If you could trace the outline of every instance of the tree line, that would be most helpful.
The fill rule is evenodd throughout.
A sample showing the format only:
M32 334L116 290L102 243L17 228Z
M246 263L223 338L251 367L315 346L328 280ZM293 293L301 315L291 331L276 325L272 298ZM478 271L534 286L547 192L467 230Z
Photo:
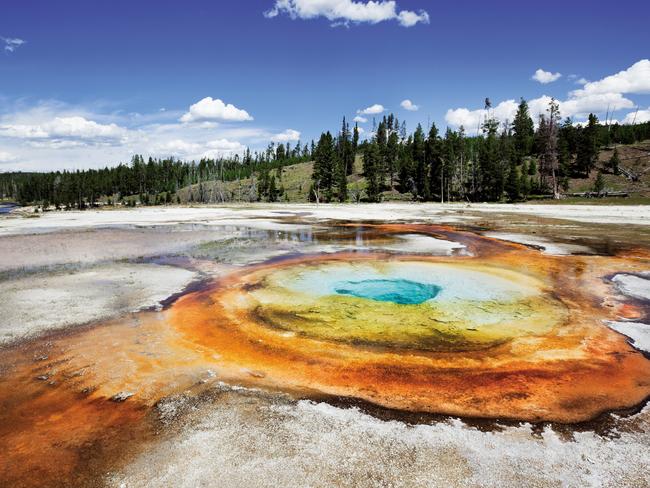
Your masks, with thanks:
M487 98L478 134L468 136L463 126L457 130L447 129L442 135L434 123L426 130L419 124L411 134L407 132L406 124L390 114L375 122L369 138L361 142L359 125L351 127L344 117L340 130L334 135L329 131L322 133L317 143L270 143L265 150L230 157L187 162L172 158L144 160L142 155L134 155L130 163L99 169L37 173L0 173L0 198L13 200L21 204L37 204L47 207L84 209L101 201L126 205L180 203L179 189L214 181L227 182L252 178L251 199L277 201L283 193L282 167L308 161L314 161L308 199L321 202L381 201L384 196L399 193L418 201L518 201L537 195L559 196L567 190L570 178L587 178L596 167L600 148L614 144L630 144L650 138L650 122L631 125L603 124L591 113L586 124L578 126L569 118L562 120L557 101L551 100L545 114L534 124L526 100L521 99L514 120L500 123L494 116ZM601 170L616 173L623 170L617 150ZM361 161L365 184L350 185L349 178L355 171L355 161ZM204 201L204 192L198 192L197 201Z
M245 179L261 172L268 172L283 166L300 163L310 159L313 148L306 144L269 144L265 151L252 153L248 148L243 155L236 155L231 158L202 159L198 162L187 162L172 158L155 159L150 157L147 161L140 155L134 155L130 163L99 169L37 173L0 173L0 198L12 200L22 204L39 204L46 208L53 205L57 208L84 208L96 205L100 199L132 205L136 203L153 205L179 202L178 191L182 188L216 180L225 182Z
M350 197L345 176L350 173L350 161L357 152L362 156L366 184L364 199L377 203L388 191L408 194L417 201L515 201L527 199L530 195L545 195L557 198L568 189L570 178L586 178L596 167L601 147L613 144L630 144L650 138L650 122L631 125L603 124L591 113L585 126L578 126L569 118L562 120L558 103L552 99L545 114L534 124L526 100L521 99L514 120L500 123L494 116L487 98L479 134L469 137L462 126L457 131L447 128L443 136L433 123L426 132L420 124L411 135L393 114L385 116L373 128L372 137L359 145L358 126L354 127L351 138L349 126L345 120L336 138L328 132L322 134L313 152L314 166L310 199L314 201L347 201ZM602 169L617 174L620 169L620 158L616 149L611 159Z

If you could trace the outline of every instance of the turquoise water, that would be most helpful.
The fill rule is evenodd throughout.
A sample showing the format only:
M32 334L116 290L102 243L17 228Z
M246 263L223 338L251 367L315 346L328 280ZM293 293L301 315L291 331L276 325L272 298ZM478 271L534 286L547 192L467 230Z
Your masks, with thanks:
M397 262L367 263L328 263L320 266L304 267L279 277L279 285L286 287L295 292L316 297L334 295L338 294L337 288L362 293L360 283L370 283L377 281L380 285L392 281L403 285L407 282L416 283L415 289L419 285L439 287L439 292L435 297L436 302L455 302L459 300L480 301L513 301L525 296L537 295L538 291L534 287L507 279L507 277L491 274L489 269L476 270L445 264L403 261ZM405 294L410 295L408 288ZM401 287L397 286L399 294Z
M403 279L369 279L360 281L346 281L335 284L334 290L337 294L346 295L378 301L390 302L408 305L419 304L436 297L441 290L441 286L416 282Z

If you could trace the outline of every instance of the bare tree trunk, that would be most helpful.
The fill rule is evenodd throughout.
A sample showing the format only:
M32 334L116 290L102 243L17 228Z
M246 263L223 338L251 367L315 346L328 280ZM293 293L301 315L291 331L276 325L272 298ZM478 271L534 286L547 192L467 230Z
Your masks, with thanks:
M559 189L558 186L556 176L555 169L553 166L552 171L552 178L553 194L553 198L557 200L560 199Z

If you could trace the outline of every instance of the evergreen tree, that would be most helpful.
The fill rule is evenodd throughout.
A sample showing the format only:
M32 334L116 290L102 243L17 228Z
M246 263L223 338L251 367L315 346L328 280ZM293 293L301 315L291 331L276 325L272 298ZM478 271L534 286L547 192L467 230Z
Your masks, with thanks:
M436 125L432 123L426 143L425 155L426 159L426 169L429 175L429 186L428 184L429 193L438 195L441 200L444 198L443 181L443 161L442 142L439 137Z
M286 154L285 147L283 144L278 144L275 155L275 159L278 161L282 161L286 158Z
M267 200L270 202L276 202L278 198L278 190L276 186L276 179L274 175L271 175L269 181L267 196Z
M612 155L607 164L607 168L612 174L617 175L619 174L620 170L620 158L617 147L615 148Z
M312 175L314 186L318 191L322 193L324 200L329 202L333 199L334 193L336 170L337 160L333 137L329 131L321 135L318 144L315 148L313 156L314 160L314 167Z
M347 170L348 166L343 159L339 159L335 161L336 167L336 172L335 176L336 182L336 199L340 202L344 202L348 199L347 178Z
M344 174L348 175L352 174L354 159L354 150L349 127L344 116L342 124L342 127L337 140L337 149L338 157L344 168Z
M518 166L519 162L516 156L514 147L512 134L507 124L505 124L501 133L499 140L499 150L501 165L500 170L505 174L507 174L512 163Z
M387 145L386 150L387 169L390 181L390 188L393 189L394 181L395 176L398 169L399 147L399 137L397 131L393 129L388 137Z
M414 198L417 196L417 190L413 178L412 138L410 135L400 149L399 160L399 172L398 177L399 191L402 193L406 193L411 192Z
M572 148L571 150L574 128L570 118L568 118L559 126L558 133L558 165L559 169L558 173L561 179L566 183L573 172L572 165ZM563 187L567 186L563 183Z
M461 173L462 169L460 162L462 159L462 138L460 134L447 128L442 144L443 159L442 172L442 178L447 196L447 201L449 201L457 195L462 195L462 189L458 187L458 183L461 182L463 177ZM444 193L440 196L444 198Z
M520 193L523 198L527 198L531 192L530 179L528 172L528 166L525 161L522 165L520 175L520 183L519 185L520 189Z
M598 154L598 118L593 114L589 114L588 125L581 130L577 148L577 152L575 166L577 173L586 178L595 166Z
M567 145L568 153L572 155L576 154L577 150L578 142L578 130L573 123L573 120L568 116L564 121L561 127L561 135L565 140Z
M479 163L481 179L481 186L480 193L483 198L490 201L496 201L500 200L504 189L504 178L501 170L499 150L499 143L497 136L498 122L493 119L487 119L483 126L483 130L485 137L481 145L479 156Z
M604 179L602 171L598 171L597 177L594 183L593 190L596 193L600 196L602 193L604 189L605 185Z
M538 176L539 174L537 164L535 160L530 160L528 168L528 176L529 176L528 180L529 184L528 185L530 193L538 193L540 189L538 182Z
M514 148L516 161L520 164L524 157L531 155L534 137L534 126L532 118L530 117L528 104L525 99L521 98L512 126L514 138Z
M515 162L513 161L510 166L506 183L505 190L507 194L510 201L515 201L519 199L521 194L521 176L519 172L518 168Z
M364 173L367 184L366 191L369 202L377 202L381 200L381 187L380 174L381 156L378 144L373 140L372 142L366 145L364 153Z
M355 125L353 133L352 144L353 153L355 156L358 149L360 136L358 125L356 122Z
M378 126L375 136L375 141L378 147L379 161L377 168L379 181L382 186L385 181L388 170L388 123L386 117L383 117Z
M429 182L426 161L426 151L424 133L424 131L419 123L413 136L413 140L411 145L412 153L412 158L415 169L414 180L416 192L416 197L423 200L428 200L430 196L429 187Z

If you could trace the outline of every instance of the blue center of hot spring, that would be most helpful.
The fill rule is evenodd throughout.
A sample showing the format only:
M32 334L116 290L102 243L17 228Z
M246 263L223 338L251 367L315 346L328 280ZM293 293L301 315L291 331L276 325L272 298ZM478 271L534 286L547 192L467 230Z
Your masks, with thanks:
M337 294L346 295L374 300L408 305L419 304L436 297L442 288L432 284L427 284L401 279L388 280L384 279L370 279L359 281L346 281L337 283L334 289Z

